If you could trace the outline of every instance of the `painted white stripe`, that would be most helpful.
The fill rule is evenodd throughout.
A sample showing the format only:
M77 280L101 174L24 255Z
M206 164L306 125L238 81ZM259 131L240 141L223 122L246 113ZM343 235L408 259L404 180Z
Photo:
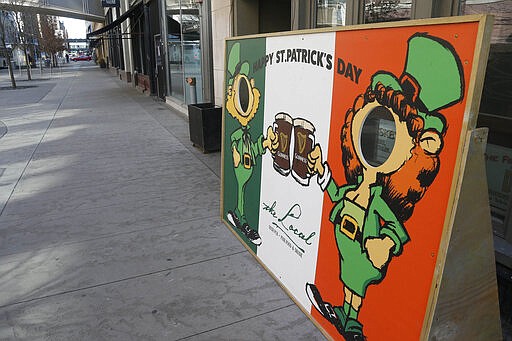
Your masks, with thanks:
M323 194L314 175L308 187L298 183L291 174L283 176L274 169L272 156L268 153L262 159L262 173L259 230L263 243L258 249L258 256L305 309L310 310L311 306L305 291L305 284L314 282L318 251L319 233L322 212ZM335 66L334 55L335 37L334 33L310 34L267 38L266 47L268 59L263 99L264 103L264 133L274 122L275 115L284 111L294 118L302 118L312 123L315 128L315 143L320 144L327 158L333 81ZM292 137L290 141L292 152L296 143ZM296 234L301 234L303 240Z

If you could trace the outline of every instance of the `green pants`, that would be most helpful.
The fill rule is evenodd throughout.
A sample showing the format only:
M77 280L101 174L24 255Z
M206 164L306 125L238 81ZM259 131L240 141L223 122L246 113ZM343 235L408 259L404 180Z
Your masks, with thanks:
M252 167L250 168L245 168L241 162L234 170L237 183L237 206L235 210L235 213L239 219L242 224L247 223L245 215L245 189L248 182L252 175L253 171Z
M370 284L378 282L382 279L383 275L381 271L373 266L368 257L368 254L364 251L362 251L361 243L356 240L352 240L340 231L340 224L335 225L336 231L335 233L337 245L340 255L340 277L345 286L360 297L365 297L366 291Z

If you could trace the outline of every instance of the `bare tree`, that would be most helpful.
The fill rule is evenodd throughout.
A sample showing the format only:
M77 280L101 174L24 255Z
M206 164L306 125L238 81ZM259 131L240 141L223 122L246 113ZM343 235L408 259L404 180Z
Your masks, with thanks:
M25 28L24 30L25 38L27 42L28 51L29 53L31 66L36 67L37 46L39 43L40 36L40 32L39 19L37 14L34 10L24 13L24 20L23 18Z
M40 27L41 31L40 46L45 52L51 56L53 66L57 66L56 57L57 53L65 50L65 39L57 35L56 34L54 23L51 17L44 15L40 15Z
M23 52L26 63L27 71L27 79L30 80L32 79L31 68L34 56L30 54L30 50L34 43L34 38L38 36L37 32L39 26L37 22L37 17L35 13L28 7L22 11L14 12L14 20L18 31L17 40L17 45ZM16 0L10 0L14 3ZM18 1L19 4L23 2Z
M7 48L7 42L14 38L14 32L12 28L11 13L7 11L1 10L0 13L0 53L2 53L7 62L12 87L16 89L16 81L14 75L13 66L11 62L11 49Z

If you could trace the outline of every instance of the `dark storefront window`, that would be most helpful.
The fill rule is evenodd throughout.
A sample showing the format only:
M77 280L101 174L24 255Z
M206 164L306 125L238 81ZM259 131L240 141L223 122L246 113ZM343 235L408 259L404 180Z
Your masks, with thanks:
M107 41L108 39L108 62L109 66L113 66L112 60L114 56L114 51L112 41L109 37L113 35L113 33L114 32L110 31L106 34L108 34ZM108 25L112 23L113 19L112 8L109 8L106 14L105 20L105 24Z
M121 25L120 24L117 28L117 33L115 37L117 46L117 52L119 56L118 61L118 65L117 65L119 68L124 70L124 62L123 45L122 40L123 38ZM117 14L117 18L121 17L120 7L116 8Z
M144 65L145 45L143 33L143 29L145 24L144 16L141 14L139 14L133 25L132 44L133 58L134 66L134 70L138 73L143 74L147 71Z
M199 7L194 1L174 0L167 0L167 48L168 70L168 83L169 95L186 103L197 102L202 102L201 50L200 37L200 24ZM195 79L195 86L190 85L187 79Z
M110 66L117 68L124 69L124 63L122 43L122 32L120 26L116 26L107 32L108 45L109 49L109 62ZM111 8L107 11L106 18L106 24L111 24L114 20L112 11L114 10ZM120 18L120 9L115 7L116 13L116 18Z
M360 4L363 8L363 14L362 23L370 23L387 22L404 20L408 20L412 18L412 4L413 0L362 0ZM316 27L326 27L343 26L346 24L347 12L347 1L354 6L358 4L352 0L316 0Z
M411 18L412 0L364 0L364 23L373 23L406 20L412 19Z

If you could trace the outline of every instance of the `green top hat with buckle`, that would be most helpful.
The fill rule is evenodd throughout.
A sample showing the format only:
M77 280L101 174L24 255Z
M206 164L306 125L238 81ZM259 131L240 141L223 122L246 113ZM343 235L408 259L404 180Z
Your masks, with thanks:
M461 63L456 53L451 45L442 39L419 33L409 37L406 64L402 75L399 80L391 73L380 71L373 75L371 84L373 90L379 82L387 88L391 88L402 92L406 97L418 110L418 115L424 119L424 130L433 129L442 134L445 128L444 120L436 112L441 109L448 107L458 102L463 98L464 82Z

